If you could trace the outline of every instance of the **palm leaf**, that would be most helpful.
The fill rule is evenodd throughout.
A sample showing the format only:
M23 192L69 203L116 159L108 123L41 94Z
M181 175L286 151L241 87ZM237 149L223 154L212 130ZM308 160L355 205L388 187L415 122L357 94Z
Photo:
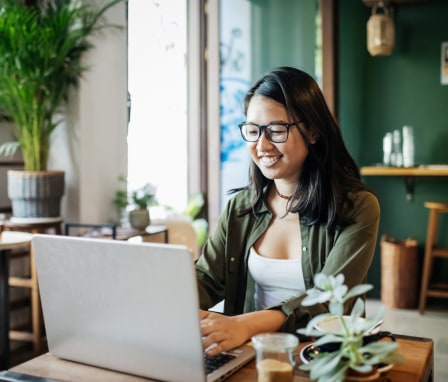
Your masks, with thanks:
M88 39L95 31L112 26L102 21L102 17L109 8L122 0L112 0L98 10L78 0L63 0L41 1L38 6L26 6L22 1L4 0L0 2L0 111L14 120L14 134L18 141L23 153L26 170L46 170L50 144L50 136L61 121L55 121L55 114L61 112L67 101L70 88L78 86L81 77L88 68L81 63L82 55L94 47Z

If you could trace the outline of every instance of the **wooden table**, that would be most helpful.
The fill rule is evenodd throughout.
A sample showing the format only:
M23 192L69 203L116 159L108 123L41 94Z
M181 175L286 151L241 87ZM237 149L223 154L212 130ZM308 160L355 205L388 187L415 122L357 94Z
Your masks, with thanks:
M58 235L62 234L62 218L59 217L55 218L11 218L4 221L0 221L0 232L5 231L12 231L29 232L34 234L45 233L51 230Z
M31 239L31 234L15 232L5 232L0 235L0 358L0 368L5 370L9 365L9 283L9 254L11 250L18 248L29 247Z
M54 380L68 382L105 382L137 382L150 381L149 379L138 377L63 360L57 358L48 353L10 369L10 371L48 378ZM433 341L430 339L415 337L396 335L400 353L403 355L404 360L402 364L394 366L391 370L387 372L387 380L391 382L428 382L433 380L433 364L434 360L433 351ZM227 382L257 382L257 376L254 360L242 369L228 379ZM310 381L307 375L307 373L296 368L294 376L294 382ZM299 345L299 351L304 347L307 343L303 343ZM297 363L301 363L297 353Z
M64 229L65 235L70 235L70 230L72 229L77 230L77 234L85 237L106 238L121 240L125 241L138 236L146 237L154 235L163 234L165 244L169 242L168 233L168 227L163 225L149 225L144 229L140 230L132 228L126 228L118 227L114 224L96 224L74 223L66 223ZM82 229L92 229L88 233L83 233Z

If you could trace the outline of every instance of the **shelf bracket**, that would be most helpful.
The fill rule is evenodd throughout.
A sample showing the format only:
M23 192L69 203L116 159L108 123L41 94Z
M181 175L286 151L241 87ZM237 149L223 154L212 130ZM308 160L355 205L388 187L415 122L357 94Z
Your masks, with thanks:
M413 199L415 185L415 181L414 177L410 176L409 176L404 177L404 178L406 193L406 197L407 201L411 202Z

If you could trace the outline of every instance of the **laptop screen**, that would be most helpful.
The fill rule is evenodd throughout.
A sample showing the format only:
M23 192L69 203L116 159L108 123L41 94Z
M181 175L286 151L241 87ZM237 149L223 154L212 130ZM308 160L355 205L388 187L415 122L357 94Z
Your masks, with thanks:
M58 357L142 376L171 381L201 381L205 379L199 321L198 299L193 259L185 246L149 243L132 243L119 241L48 235L35 235L32 240L49 349L52 354Z

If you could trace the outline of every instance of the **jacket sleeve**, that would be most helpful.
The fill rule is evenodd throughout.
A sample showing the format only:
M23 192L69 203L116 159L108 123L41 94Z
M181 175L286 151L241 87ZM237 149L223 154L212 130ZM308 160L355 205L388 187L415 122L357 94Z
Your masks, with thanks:
M345 283L349 288L365 282L367 278L367 273L373 258L377 240L380 212L378 200L374 195L368 192L361 192L355 195L352 215L354 223L337 232L328 254L312 253L313 260L318 259L322 260L314 263L313 268L313 275L320 272L329 275L345 274ZM309 307L302 307L301 303L305 295L301 294L273 308L282 310L287 315L282 331L294 332L299 328L304 327L313 316L328 311L326 305L317 305ZM346 304L345 309L346 314L350 312L354 299Z
M207 309L215 305L224 299L225 293L225 266L226 262L225 258L227 219L228 221L228 207L220 216L216 229L211 237L207 241L200 256L196 262L196 272L198 287L199 301L201 309Z

